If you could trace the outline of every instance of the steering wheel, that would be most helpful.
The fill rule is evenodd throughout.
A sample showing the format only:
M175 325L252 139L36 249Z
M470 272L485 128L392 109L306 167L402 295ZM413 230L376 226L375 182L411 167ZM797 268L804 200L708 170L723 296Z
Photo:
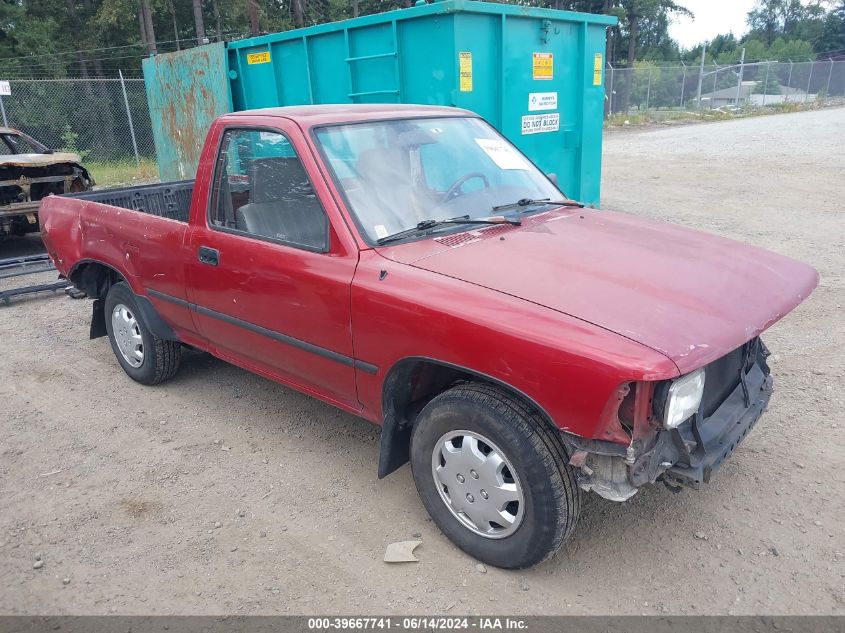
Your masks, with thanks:
M458 196L461 188L466 182L477 177L482 180L485 188L489 188L490 184L489 179L483 173L477 172L470 172L457 179L447 190L439 202L443 203L454 197Z

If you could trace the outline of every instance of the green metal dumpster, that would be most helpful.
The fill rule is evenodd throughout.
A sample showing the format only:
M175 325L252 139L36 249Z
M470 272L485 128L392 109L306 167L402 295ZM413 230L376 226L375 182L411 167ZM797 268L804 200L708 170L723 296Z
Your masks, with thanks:
M275 106L329 103L417 103L455 106L472 110L487 119L544 170L556 174L560 186L568 196L594 206L599 203L604 92L604 65L605 29L617 22L615 17L465 0L446 0L410 8L228 43L225 48L210 44L208 54L199 55L196 50L157 56L144 60L144 70L162 179L184 178L192 166L180 157L192 155L190 151L173 151L173 143L197 143L196 136L171 128L175 117L157 117L155 113L189 109L193 129L206 124L225 107L240 110ZM225 78L219 76L223 62L227 70Z

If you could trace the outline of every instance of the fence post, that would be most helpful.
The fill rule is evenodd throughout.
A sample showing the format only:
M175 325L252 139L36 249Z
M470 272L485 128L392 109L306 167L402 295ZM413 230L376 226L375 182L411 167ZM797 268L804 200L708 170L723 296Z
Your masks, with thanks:
M684 110L684 93L685 89L686 71L686 65L682 60L683 72L682 82L681 89L681 94L679 107Z
M832 76L832 72L834 64L833 58L829 58L830 65L829 74L828 78L825 92L826 98L830 98L830 85Z
M701 108L701 94L705 60L706 52L706 42L703 46L700 64L697 91L697 106L700 111Z
M649 70L647 88L647 93L645 107L647 113L649 109L650 89L652 76L652 68L653 67L649 66Z
M744 71L745 48L743 48L741 52L740 66L738 76L736 97L735 100L735 107L739 107L739 104L741 96L741 88Z
M715 95L717 83L717 79L719 70L720 70L718 64L715 64L716 68L714 72L713 89L713 95ZM710 110L714 109L714 104L715 96L710 100Z
M811 59L810 61L811 65L809 74L808 79L807 90L806 90L803 103L806 103L810 88L812 77L814 66L815 61L814 63Z
M614 94L613 90L614 70L612 64L608 61L608 66L610 69L610 80L609 87L610 91L609 100L609 110L608 115L612 117L613 111L613 94Z
M0 96L0 112L2 112L3 125L4 127L8 127L7 117L3 101L2 96Z
M785 101L789 102L789 92L791 89L791 77L792 77L794 62L790 59L789 58L790 68L788 78L787 88L788 88L787 92L785 96Z
M120 69L119 70L119 75L122 91L126 112L128 120L130 133L137 165L140 166L140 161L131 112L126 91L124 78Z
M771 62L767 60L766 65L766 72L764 85L764 89L762 101L762 106L764 107L766 103L767 88L768 82L769 71Z

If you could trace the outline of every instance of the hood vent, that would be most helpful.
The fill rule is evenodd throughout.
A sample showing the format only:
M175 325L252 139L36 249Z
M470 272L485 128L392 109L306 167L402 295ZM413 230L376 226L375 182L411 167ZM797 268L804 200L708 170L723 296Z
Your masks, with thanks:
M454 248L478 241L484 237L489 237L519 228L519 225L505 224L500 224L487 227L441 237L434 240L440 244ZM547 220L548 212L544 212L522 219L522 226L536 224Z
M477 241L481 239L475 232L464 232L441 237L434 240L442 245L454 248L469 243Z

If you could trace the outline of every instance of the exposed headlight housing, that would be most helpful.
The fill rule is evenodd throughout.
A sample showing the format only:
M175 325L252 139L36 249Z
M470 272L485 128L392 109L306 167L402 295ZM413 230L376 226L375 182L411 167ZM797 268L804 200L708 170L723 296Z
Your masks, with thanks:
M703 368L690 373L675 380L670 385L663 410L663 423L665 428L670 429L676 428L682 423L696 413L701 403L705 381L705 372Z

